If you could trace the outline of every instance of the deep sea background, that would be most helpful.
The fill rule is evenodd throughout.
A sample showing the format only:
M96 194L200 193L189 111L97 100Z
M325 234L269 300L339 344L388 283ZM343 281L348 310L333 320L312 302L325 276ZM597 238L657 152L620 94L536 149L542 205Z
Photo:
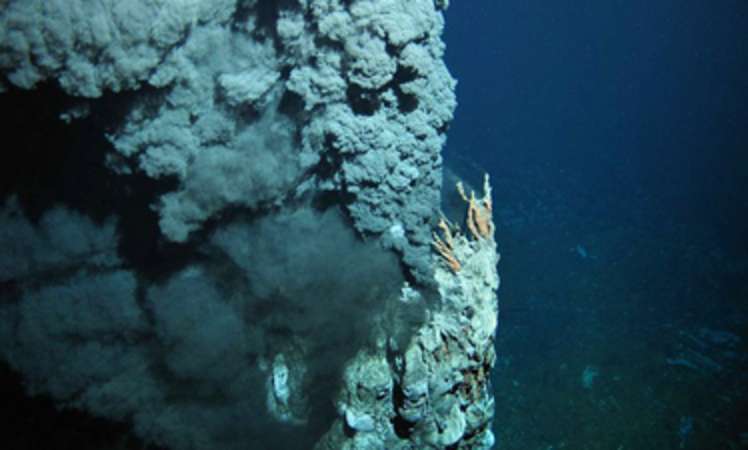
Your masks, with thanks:
M484 169L492 175L502 276L498 361L494 382L497 404L495 427L498 449L748 449L748 282L748 2L680 0L580 1L475 0L452 2L446 14L447 65L458 81L458 106L445 151L446 166L477 184Z

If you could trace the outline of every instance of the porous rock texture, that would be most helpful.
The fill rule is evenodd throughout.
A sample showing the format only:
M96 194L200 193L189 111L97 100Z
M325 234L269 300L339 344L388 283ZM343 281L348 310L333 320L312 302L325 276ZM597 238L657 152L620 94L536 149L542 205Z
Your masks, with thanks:
M489 377L496 361L494 342L498 318L498 302L496 294L499 284L496 266L499 259L492 231L484 236L458 234L450 239L451 251L460 264L460 270L453 270L440 256L434 255L435 278L438 288L438 304L430 309L428 317L404 349L393 349L386 333L381 334L377 350L366 349L357 354L346 367L343 384L337 403L339 418L317 446L315 450L433 449L489 450L495 442L492 426L494 411L494 394ZM399 301L414 301L413 292L405 288ZM493 230L490 216L486 216L488 227ZM485 195L490 197L490 187Z

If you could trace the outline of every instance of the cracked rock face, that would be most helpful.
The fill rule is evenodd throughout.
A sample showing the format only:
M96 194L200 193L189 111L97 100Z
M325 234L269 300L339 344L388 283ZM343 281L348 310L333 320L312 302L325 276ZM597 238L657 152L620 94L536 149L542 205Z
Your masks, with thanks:
M316 450L347 449L367 450L374 449L491 449L494 444L492 421L494 413L494 396L489 377L495 363L494 341L498 316L498 302L496 294L499 284L497 265L499 258L492 232L468 237L457 232L450 240L450 250L461 264L459 269L452 268L441 256L434 256L435 279L438 290L438 305L430 309L428 317L404 349L394 349L386 344L387 336L382 336L378 351L362 351L348 363L338 402L339 419L317 445ZM490 216L490 188L486 180L485 209L477 209L480 219L490 230L494 229ZM405 287L400 301L412 301L410 291Z

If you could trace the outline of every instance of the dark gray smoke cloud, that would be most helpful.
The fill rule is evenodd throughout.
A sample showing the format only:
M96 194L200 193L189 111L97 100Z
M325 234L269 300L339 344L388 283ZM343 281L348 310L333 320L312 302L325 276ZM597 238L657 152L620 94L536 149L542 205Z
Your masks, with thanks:
M139 437L177 449L208 448L276 448L308 448L329 425L333 413L332 404L343 363L362 346L369 345L374 317L396 302L402 278L396 257L375 244L359 241L336 208L321 213L307 207L254 220L237 220L217 229L203 247L200 262L186 260L182 268L149 278L115 264L116 249L100 245L101 239L112 236L111 221L102 226L60 207L46 214L37 225L28 222L14 204L5 207L2 244L7 250L16 236L24 236L23 245L36 250L23 259L17 251L5 255L4 267L12 261L32 268L34 261L67 261L54 267L45 283L20 283L16 299L6 298L0 311L3 357L25 376L29 393L50 395L65 405L77 407L114 420L131 421ZM283 354L293 374L291 409L296 425L284 424L267 412L269 370L274 355ZM62 242L75 235L77 249L68 249L67 260L55 257L61 250L48 242ZM88 252L92 257L86 265L71 256ZM267 429L284 430L278 434L267 434Z

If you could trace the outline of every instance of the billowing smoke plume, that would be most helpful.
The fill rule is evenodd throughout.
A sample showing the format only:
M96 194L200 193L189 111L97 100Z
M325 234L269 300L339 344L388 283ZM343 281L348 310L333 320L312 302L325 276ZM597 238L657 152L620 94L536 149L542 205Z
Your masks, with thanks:
M343 364L366 346L403 347L424 314L424 304L399 302L406 278L414 286L432 283L431 229L438 214L441 179L441 149L455 105L454 83L442 60L443 0L387 1L128 0L123 2L22 0L0 0L0 132L12 144L0 166L0 354L30 395L48 395L56 404L129 425L142 441L174 449L310 449L332 423Z
M402 279L396 257L373 243L360 242L335 208L322 213L307 208L254 220L238 220L217 229L203 248L202 256L177 270L148 279L117 264L116 249L100 244L112 238L112 225L99 226L64 209L53 209L35 226L26 220L13 203L4 208L2 248L16 251L4 254L3 268L17 263L18 298L2 307L2 354L13 367L24 373L31 393L48 393L66 405L83 408L99 416L133 422L138 436L175 448L246 448L248 442L261 443L261 448L309 448L333 418L332 402L343 363L372 336L373 318L384 310L386 302L396 302ZM305 393L288 406L296 426L284 425L268 413L268 383L273 356L283 354L299 384L294 391ZM43 268L47 274L44 284L22 281ZM290 430L268 435L267 428Z

